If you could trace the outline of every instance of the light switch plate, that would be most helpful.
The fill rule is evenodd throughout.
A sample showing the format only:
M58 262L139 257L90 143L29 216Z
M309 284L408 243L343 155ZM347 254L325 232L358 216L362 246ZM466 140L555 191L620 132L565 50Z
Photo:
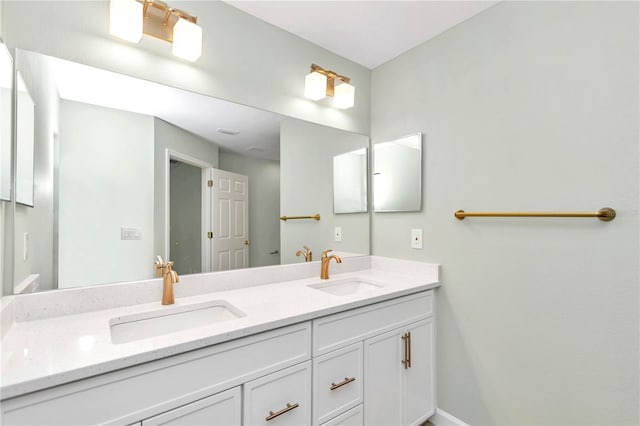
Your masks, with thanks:
M342 240L342 231L341 227L335 227L334 235L335 239L335 242L341 242Z
M142 238L141 233L141 229L140 228L130 227L122 227L121 230L121 240L141 240Z
M421 229L412 229L411 232L411 247L415 249L422 249L423 247L423 230Z

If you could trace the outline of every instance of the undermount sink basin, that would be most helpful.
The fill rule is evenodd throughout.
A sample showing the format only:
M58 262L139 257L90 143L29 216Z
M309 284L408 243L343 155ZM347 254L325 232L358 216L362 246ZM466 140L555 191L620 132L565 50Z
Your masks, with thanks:
M125 343L190 329L244 317L244 313L232 305L223 300L218 300L183 306L168 307L164 309L119 317L110 319L111 342L115 344Z
M332 280L331 279L318 283L308 285L311 288L331 294L340 296L357 294L360 293L364 293L383 287L381 284L374 283L370 281L364 280L357 278L351 278L347 279Z

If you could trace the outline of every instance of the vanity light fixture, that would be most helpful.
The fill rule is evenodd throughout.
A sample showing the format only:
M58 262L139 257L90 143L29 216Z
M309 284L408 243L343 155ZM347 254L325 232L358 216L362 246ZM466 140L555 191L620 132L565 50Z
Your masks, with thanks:
M159 0L110 0L110 34L134 43L139 42L143 33L166 41L173 44L172 52L174 55L193 62L201 56L202 44L202 28L197 25L197 18L184 11L170 7L165 3Z
M350 78L338 74L333 71L326 70L315 64L311 64L311 71L305 78L305 97L314 100L319 100L329 96L333 97L333 105L338 108L343 109L354 107L355 88L350 83Z

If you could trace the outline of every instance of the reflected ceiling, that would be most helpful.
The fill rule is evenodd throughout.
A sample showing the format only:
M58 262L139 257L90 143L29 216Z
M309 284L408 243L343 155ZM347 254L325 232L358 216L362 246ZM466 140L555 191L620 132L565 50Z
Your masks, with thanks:
M50 61L54 71L60 98L154 116L162 119L219 145L221 149L253 157L274 160L279 160L279 138L281 117L276 114L167 86L51 57Z

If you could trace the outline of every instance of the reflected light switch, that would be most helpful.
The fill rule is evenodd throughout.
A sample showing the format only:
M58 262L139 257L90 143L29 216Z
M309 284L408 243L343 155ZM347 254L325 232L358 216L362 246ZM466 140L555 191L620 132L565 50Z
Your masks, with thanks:
M141 233L141 229L139 228L127 228L123 227L122 229L121 227L121 240L141 240L142 238Z

